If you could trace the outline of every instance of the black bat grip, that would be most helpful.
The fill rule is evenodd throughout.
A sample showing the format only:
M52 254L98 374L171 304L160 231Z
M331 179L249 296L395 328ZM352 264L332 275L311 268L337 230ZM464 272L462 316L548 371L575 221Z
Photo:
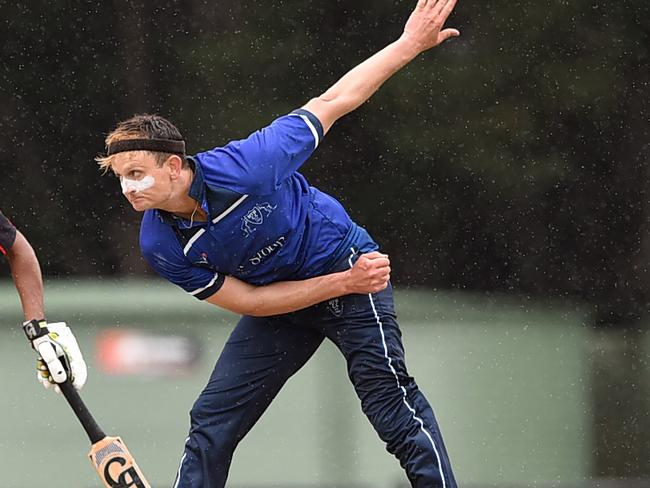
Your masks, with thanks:
M69 381L66 381L58 385L70 406L73 410L86 432L92 444L93 444L103 439L106 435L97 423L81 398L78 392Z

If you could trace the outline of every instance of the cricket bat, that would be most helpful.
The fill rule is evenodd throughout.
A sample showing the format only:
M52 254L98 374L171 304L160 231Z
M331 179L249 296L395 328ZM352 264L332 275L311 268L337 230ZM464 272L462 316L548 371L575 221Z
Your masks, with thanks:
M110 437L106 435L97 423L87 408L76 389L67 381L59 385L67 401L79 420L86 432L92 445L88 455L93 466L106 488L151 488L126 446L120 437Z

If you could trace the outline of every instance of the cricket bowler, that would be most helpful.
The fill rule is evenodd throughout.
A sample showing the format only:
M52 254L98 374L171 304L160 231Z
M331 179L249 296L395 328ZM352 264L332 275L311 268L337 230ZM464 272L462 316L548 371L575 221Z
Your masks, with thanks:
M122 191L135 210L143 212L139 242L144 257L159 274L198 299L243 314L220 354L210 379L190 411L190 429L173 488L224 488L235 448L262 415L286 381L306 363L326 337L335 344L346 361L348 372L364 412L391 454L397 458L414 488L455 488L457 484L433 410L406 369L401 334L396 320L391 286L384 281L388 275L388 261L366 230L352 221L339 201L311 186L299 171L338 119L363 104L389 78L423 52L459 34L457 30L443 27L457 0L419 0L398 39L347 73L323 94L245 138L188 157L182 133L169 121L156 115L138 115L120 123L106 137L107 154L97 159L102 169L112 171L120 180ZM375 267L366 280L353 285L351 277Z

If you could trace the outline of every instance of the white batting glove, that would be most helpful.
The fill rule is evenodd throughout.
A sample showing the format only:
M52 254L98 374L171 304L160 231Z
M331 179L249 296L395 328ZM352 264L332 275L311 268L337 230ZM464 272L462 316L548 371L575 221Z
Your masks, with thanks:
M87 368L77 342L72 332L65 322L47 324L44 320L38 321L33 320L23 324L26 335L39 355L37 362L37 380L47 389L53 386L56 392L60 394L60 389L57 384L62 383L69 379L76 389L81 389L87 380Z

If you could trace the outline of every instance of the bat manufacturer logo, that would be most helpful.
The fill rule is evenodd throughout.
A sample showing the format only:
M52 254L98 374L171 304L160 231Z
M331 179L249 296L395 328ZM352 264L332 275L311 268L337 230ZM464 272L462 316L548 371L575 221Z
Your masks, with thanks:
M106 437L93 445L89 454L90 459L100 477L103 481L106 488L150 488L150 486L142 474L139 468L123 442L119 437Z
M29 323L25 325L25 331L29 339L30 338L31 339L36 337L37 333L36 328L30 323Z
M148 488L141 479L134 466L130 466L126 469L123 468L129 463L125 458L117 456L108 460L104 468L104 478L105 480L111 488L128 488L132 487L139 488ZM117 479L113 478L113 474L117 474ZM119 467L114 467L115 463L119 464Z
M23 329L28 339L31 341L45 334L45 330L41 327L39 322L35 320L31 321L23 324Z

